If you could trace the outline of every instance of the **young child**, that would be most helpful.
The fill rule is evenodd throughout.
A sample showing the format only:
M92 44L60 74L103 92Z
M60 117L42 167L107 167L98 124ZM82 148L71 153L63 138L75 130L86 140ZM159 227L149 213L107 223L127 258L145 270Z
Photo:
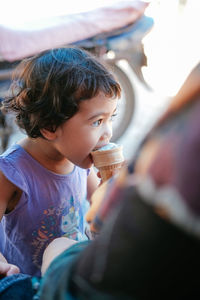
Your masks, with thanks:
M115 112L120 91L120 87L114 78L104 66L88 53L77 48L61 48L47 51L25 60L21 64L22 69L15 82L12 96L4 100L4 110L15 112L18 125L26 131L27 137L11 147L4 153L0 157L0 250L8 263L19 267L21 272L33 275L40 275L40 270L43 251L53 239L64 235L75 240L86 240L84 221L84 216L87 200L99 183L94 171L90 169L92 165L91 152L94 148L99 148L108 143L112 135L112 118ZM4 270L6 263L0 256ZM12 272L13 266L6 269ZM15 268L13 272L17 272Z

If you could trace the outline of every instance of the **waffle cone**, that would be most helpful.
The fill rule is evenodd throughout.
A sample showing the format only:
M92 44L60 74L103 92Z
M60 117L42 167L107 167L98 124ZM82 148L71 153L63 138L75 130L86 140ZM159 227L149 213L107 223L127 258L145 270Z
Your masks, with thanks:
M122 166L123 164L123 162L116 164L112 164L112 165L99 168L99 171L101 176L102 182L104 182L114 175Z
M103 182L107 180L111 177L122 167L124 160L122 149L122 146L119 146L119 147L112 149L102 151L98 150L94 151L91 153L93 158L94 165L99 171Z

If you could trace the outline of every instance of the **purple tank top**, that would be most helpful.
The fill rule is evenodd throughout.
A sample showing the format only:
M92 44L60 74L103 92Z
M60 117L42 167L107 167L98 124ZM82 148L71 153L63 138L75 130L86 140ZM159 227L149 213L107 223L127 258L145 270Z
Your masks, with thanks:
M0 156L0 169L9 180L22 190L22 195L19 202L13 211L5 215L2 220L0 226L0 250L9 262L18 265L22 273L33 275L40 275L40 270L43 251L49 243L53 239L64 235L75 240L86 240L84 215L89 206L86 197L87 177L89 170L82 169L76 166L71 174L63 175L54 173L46 169L30 156L21 146L16 144Z

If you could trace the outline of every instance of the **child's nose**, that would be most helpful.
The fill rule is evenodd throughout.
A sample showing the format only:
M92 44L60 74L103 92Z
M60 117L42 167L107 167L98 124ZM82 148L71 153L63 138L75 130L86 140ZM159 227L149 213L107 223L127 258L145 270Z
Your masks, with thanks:
M105 140L109 141L111 139L112 135L112 125L108 123L109 124L105 124L103 133L101 137L101 140Z

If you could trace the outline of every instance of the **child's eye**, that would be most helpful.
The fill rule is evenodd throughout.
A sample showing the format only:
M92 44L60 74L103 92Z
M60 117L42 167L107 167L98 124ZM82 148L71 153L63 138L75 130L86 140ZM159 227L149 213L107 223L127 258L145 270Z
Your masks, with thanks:
M93 128L94 127L96 127L100 126L103 120L104 119L100 119L92 123Z
M112 115L110 119L112 122L114 120L117 115L116 113Z

